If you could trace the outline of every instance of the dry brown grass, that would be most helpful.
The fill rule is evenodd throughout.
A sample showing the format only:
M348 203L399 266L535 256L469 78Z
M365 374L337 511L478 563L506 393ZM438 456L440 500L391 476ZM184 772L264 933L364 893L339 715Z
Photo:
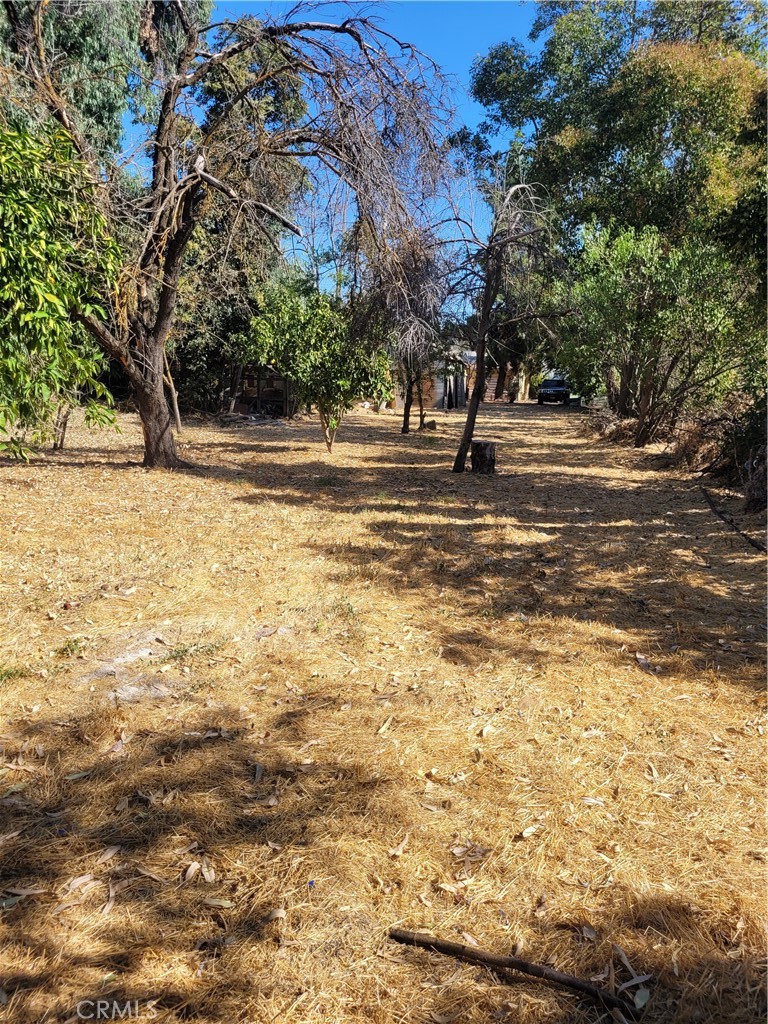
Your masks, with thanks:
M763 560L711 513L691 476L655 473L644 455L584 440L566 409L486 409L480 431L501 441L502 475L485 479L448 473L461 419L443 414L437 434L399 436L394 418L358 414L343 427L331 460L314 423L229 430L187 427L183 455L205 471L170 475L142 471L137 422L124 416L120 437L73 432L70 452L2 469L3 504L0 841L2 1020L17 1023L73 1019L77 1001L96 998L155 1002L158 1021L242 1022L573 1022L607 1020L599 1009L529 980L505 986L486 971L387 943L388 926L416 927L541 961L589 978L613 969L617 986L630 977L616 948L651 982L645 1022L752 1022L763 1018Z

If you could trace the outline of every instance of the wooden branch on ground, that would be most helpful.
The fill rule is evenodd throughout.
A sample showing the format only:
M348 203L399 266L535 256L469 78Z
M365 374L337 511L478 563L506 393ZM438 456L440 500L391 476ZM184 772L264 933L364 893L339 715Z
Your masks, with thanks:
M752 546L763 553L767 552L766 545L742 531L735 523L732 517L716 506L713 498L704 487L700 485L700 489L711 509L722 521L728 525Z
M635 1018L637 1014L634 1006L619 997L577 977L565 974L543 965L529 962L515 957L495 955L472 946L435 938L427 934L392 928L389 932L389 937L397 942L433 951L471 963L486 966L496 970L513 971L532 976L583 994L601 1003L609 1009L616 1009Z

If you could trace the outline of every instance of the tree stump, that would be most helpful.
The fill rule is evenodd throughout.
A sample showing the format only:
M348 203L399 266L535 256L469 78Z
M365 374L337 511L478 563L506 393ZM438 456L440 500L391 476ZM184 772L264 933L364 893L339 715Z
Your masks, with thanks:
M495 474L496 454L496 443L488 441L471 441L471 468L473 473L491 474Z

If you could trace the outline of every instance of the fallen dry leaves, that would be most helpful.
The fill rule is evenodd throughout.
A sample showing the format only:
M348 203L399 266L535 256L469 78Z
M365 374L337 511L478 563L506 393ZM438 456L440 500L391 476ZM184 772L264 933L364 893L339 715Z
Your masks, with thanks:
M400 438L394 418L359 414L344 425L331 460L312 422L228 430L189 424L181 441L196 473L158 474L142 471L137 420L122 416L120 436L72 430L70 451L23 466L3 466L0 661L0 853L0 1021L67 1020L80 998L138 999L163 1021L420 1022L590 1023L595 1009L571 995L524 982L511 988L477 969L386 944L386 929L396 923L503 953L513 950L626 993L650 1022L717 1020L750 1024L763 1014L764 772L762 558L708 511L693 478L655 472L646 456L585 440L574 412L525 406L484 410L479 433L499 439L502 475L481 479L448 472L461 418L438 414L438 432Z

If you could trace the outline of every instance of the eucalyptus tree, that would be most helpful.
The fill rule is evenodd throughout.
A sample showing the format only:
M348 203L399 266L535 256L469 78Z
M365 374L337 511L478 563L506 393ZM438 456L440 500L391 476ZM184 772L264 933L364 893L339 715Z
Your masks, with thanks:
M16 95L31 109L42 111L65 128L99 195L98 206L126 255L115 290L105 289L106 323L79 309L70 312L106 354L119 363L130 381L144 431L145 465L172 468L179 464L163 389L164 357L176 316L182 270L192 238L204 223L214 195L222 197L252 223L279 256L281 233L300 233L283 204L285 178L320 166L344 181L355 195L361 214L383 238L401 234L409 218L410 196L429 190L429 182L440 172L439 121L443 90L435 67L414 48L391 38L360 16L333 23L316 20L300 5L282 19L260 21L251 17L209 25L203 4L186 4L178 0L150 3L138 8L140 59L127 52L122 67L118 59L112 74L129 82L145 133L132 171L106 160L90 140L81 111L66 84L69 56L48 48L49 24L55 4L9 0L4 7L11 55L8 69Z

